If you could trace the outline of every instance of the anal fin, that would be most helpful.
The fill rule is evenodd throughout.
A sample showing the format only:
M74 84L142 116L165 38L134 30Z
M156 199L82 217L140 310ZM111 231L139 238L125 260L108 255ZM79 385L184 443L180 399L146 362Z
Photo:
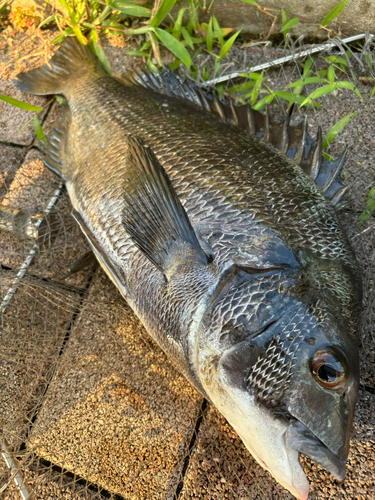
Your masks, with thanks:
M192 260L203 265L207 264L209 260L200 245L186 213L165 171L149 147L143 144L138 137L129 137L129 155L127 159L127 165L128 171L123 190L125 205L123 212L123 223L126 231L131 237L134 243L163 274L168 278L175 266L187 261Z

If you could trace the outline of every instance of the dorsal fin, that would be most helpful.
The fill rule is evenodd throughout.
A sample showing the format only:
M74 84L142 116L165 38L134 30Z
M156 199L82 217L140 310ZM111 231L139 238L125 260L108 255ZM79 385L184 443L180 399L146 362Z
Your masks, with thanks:
M176 266L188 260L208 264L208 258L201 248L187 215L165 171L149 147L143 144L140 138L129 136L129 154L127 160L127 176L124 180L123 192L125 203L125 207L123 211L123 222L125 229L135 244L149 259L152 263L168 277Z
M120 79L126 84L138 85L165 95L185 99L206 110L218 115L220 119L240 128L246 132L257 136L260 140L271 144L300 166L317 184L321 188L328 182L332 181L329 188L324 194L336 207L343 205L341 193L348 191L337 177L338 162L331 163L322 156L322 133L320 129L315 140L307 133L307 121L305 117L298 125L290 125L290 116L286 116L283 121L276 121L269 117L268 110L264 113L254 110L248 105L238 105L231 100L225 99L219 99L215 91L211 92L203 91L192 80L183 79L166 67L161 71L156 73L147 68L137 68ZM327 175L331 177L327 180ZM324 178L325 182L320 181Z

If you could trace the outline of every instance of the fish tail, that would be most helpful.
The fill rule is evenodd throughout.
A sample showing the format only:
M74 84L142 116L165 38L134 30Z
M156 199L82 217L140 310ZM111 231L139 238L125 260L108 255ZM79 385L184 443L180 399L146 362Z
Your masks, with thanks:
M27 73L21 73L17 76L18 80L15 83L18 88L25 92L38 95L59 94L64 94L67 87L72 81L85 76L90 76L98 71L105 72L99 60L93 54L88 46L80 44L75 37L69 37L64 41L59 49L54 55L50 61L41 67L33 70Z

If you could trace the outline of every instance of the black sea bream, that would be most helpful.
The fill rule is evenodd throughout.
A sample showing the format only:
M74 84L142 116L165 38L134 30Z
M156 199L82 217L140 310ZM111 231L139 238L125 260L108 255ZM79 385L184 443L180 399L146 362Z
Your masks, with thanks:
M293 127L247 108L219 102L215 95L205 94L167 71L158 75L146 71L130 74L121 80L108 76L89 49L68 38L48 65L19 76L18 88L34 94L63 94L69 102L65 117L44 146L44 163L63 179L72 203L74 216L91 245L97 259L153 337L197 390L216 406L240 436L253 457L299 500L308 498L309 485L298 458L301 452L329 470L339 481L344 478L353 415L358 389L358 315L360 308L360 284L356 261L334 209L346 190L337 178L344 158L331 165L321 158L321 130L314 142L306 132L305 124Z

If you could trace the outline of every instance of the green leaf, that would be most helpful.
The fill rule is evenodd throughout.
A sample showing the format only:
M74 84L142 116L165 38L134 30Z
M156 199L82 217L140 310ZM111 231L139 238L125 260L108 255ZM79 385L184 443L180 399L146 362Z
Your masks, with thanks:
M254 86L254 82L252 81L248 81L248 82L234 86L228 89L229 92L236 93L245 92L253 88Z
M188 0L189 7L190 21L191 24L195 32L199 32L199 18L197 10L196 1L194 0Z
M282 17L282 25L283 27L287 24L288 20L287 22L287 17L283 8L281 9Z
M329 93L334 91L336 89L336 85L334 84L330 84L321 87L312 92L306 99L302 102L301 107L308 103L311 103L311 101Z
M241 30L240 30L236 33L230 38L225 42L221 49L219 56L220 59L226 56L234 43L239 34L240 34Z
M152 63L151 59L152 58L148 59L147 64L153 72L157 73L158 72L158 68Z
M366 200L366 203L365 208L360 218L360 220L358 225L360 228L363 224L363 223L367 221L375 211L375 184L370 190Z
M194 49L194 45L191 37L189 33L186 28L182 27L181 30L181 32L186 43L193 51Z
M281 32L289 32L290 28L291 28L296 25L300 22L298 18L294 17L296 18L293 18L288 22L286 24L281 30Z
M32 105L8 96L0 94L0 99L13 106L29 111L39 112L43 110L43 108L34 106Z
M155 28L159 26L164 20L170 11L174 6L177 0L163 0L157 11L153 17L151 21L150 26Z
M321 26L326 26L336 18L341 12L345 7L348 1L349 0L342 0L339 4L334 7L323 20L321 23Z
M39 140L40 141L47 142L46 138L39 120L38 117L38 115L35 115L34 120L34 127L36 134L36 135Z
M352 83L347 81L341 81L336 84L339 89L343 89L344 88L352 90L363 102L364 100L364 98L363 97L356 86Z
M257 98L262 84L264 80L264 70L256 81L252 92L251 95L250 101L250 105L253 106L256 101Z
M238 75L245 78L251 78L252 80L256 80L260 78L261 74L257 73L256 73L250 72L252 73L243 73Z
M123 0L115 0L110 4L114 9L133 17L141 17L150 18L152 13L151 9L140 5L134 2L127 1Z
M152 31L154 29L147 26L145 27L144 27L133 29L127 29L126 32L127 35L138 35L148 33Z
M360 112L356 111L346 116L340 120L329 130L324 139L323 144L323 150L327 149L330 144L332 143L335 138L351 120L354 117Z
M346 67L348 66L348 63L346 59L342 57L336 56L330 56L325 59L330 63L335 63L340 64Z
M61 43L66 37L71 35L75 33L74 32L72 28L66 28L64 32L57 36L52 42L53 45L57 45Z
M38 29L45 25L50 23L51 22L55 21L56 17L56 15L54 14L45 19L38 25Z
M334 83L335 81L335 72L333 67L332 65L328 67L327 76L328 80L330 83Z
M154 28L155 33L166 48L171 51L174 55L184 63L187 68L190 68L191 63L191 59L189 54L185 47L169 33L159 28Z
M375 92L375 85L371 93L370 98L372 98L374 96Z
M173 27L172 34L176 39L179 39L180 35L183 17L184 12L188 9L186 8L181 8L179 11L178 15Z
M81 31L81 30L78 24L76 16L73 10L72 9L69 15L72 26L72 28L77 38L81 44L85 45L88 43L86 38Z
M224 84L222 83L220 83L216 85L216 91L217 89L219 99L222 99L224 96Z
M306 100L306 99L300 95L289 92L277 90L276 91L275 89L274 94L280 98L292 103L298 103L301 107ZM317 103L313 102L311 103L307 103L307 105L315 107L322 107Z
M212 28L213 20L211 16L209 23L207 27L207 31L206 40L207 50L210 52L212 52L213 48L213 32Z
M316 83L319 83L323 80L319 77L310 77L306 78L302 78L299 80L293 83L286 86L285 88L289 88L300 87L298 86Z
M243 1L245 3L258 7L260 7L260 5L254 0L240 0Z
M105 54L100 44L100 41L97 33L95 29L90 32L90 42L89 44L92 51L98 58L101 62L106 72L110 75L112 75L109 62L105 55Z
M253 107L253 109L258 111L262 109L267 105L271 103L274 99L275 98L275 94L270 94L256 103Z
M215 35L219 42L221 47L225 46L224 45L224 40L220 26L216 18L214 16L212 17L213 21L213 27Z
M310 56L306 61L303 68L303 77L306 78L310 72L312 65L314 61Z

